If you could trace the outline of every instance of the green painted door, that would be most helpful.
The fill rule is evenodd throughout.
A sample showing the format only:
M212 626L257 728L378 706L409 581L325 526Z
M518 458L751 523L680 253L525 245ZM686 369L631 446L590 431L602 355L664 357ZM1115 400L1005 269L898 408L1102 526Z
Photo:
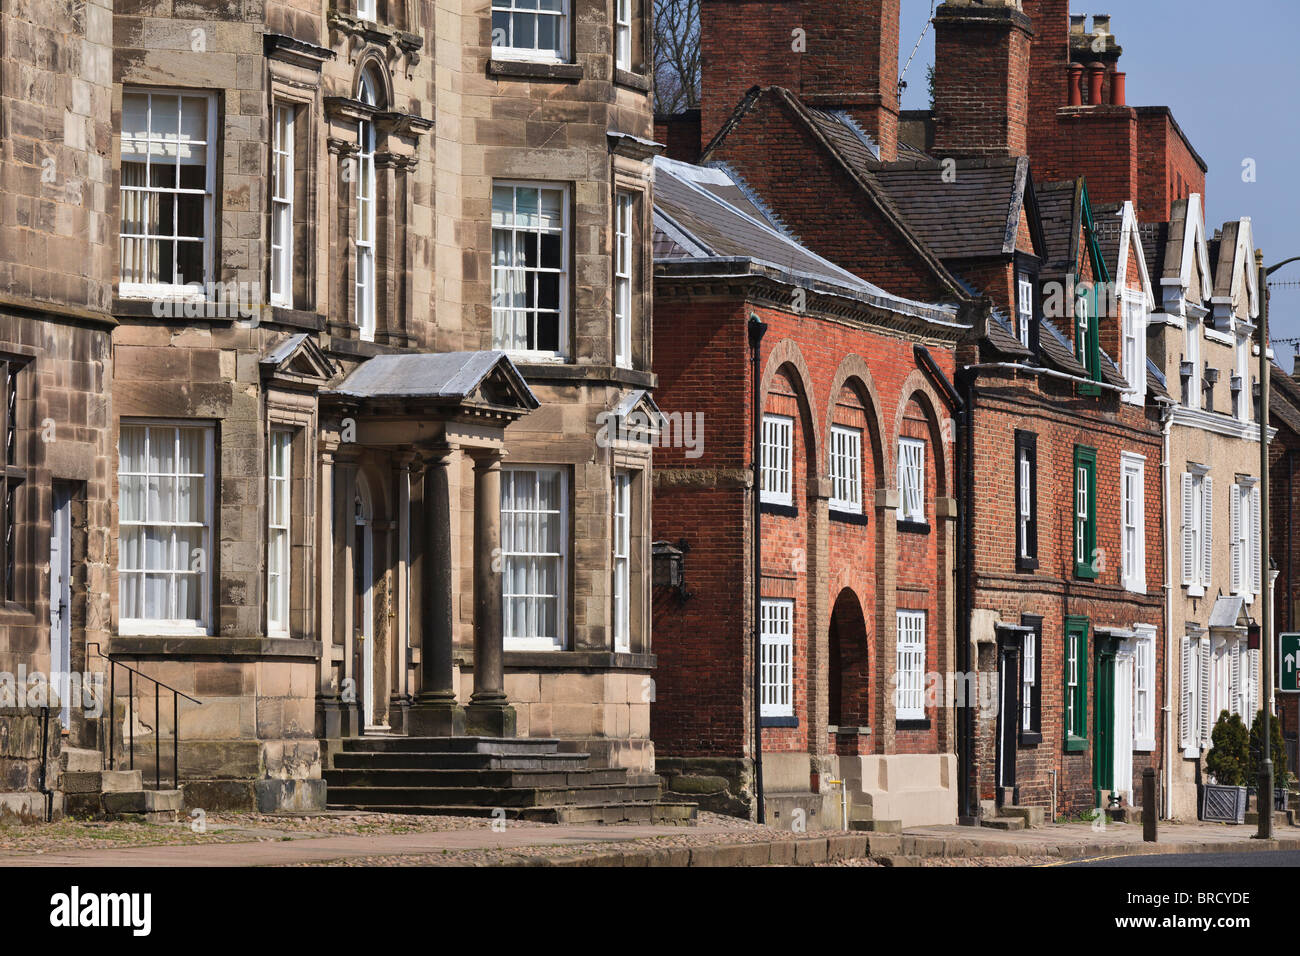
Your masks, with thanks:
M1095 682L1095 735L1093 744L1094 766L1094 792L1096 806L1102 806L1102 792L1113 790L1114 736L1114 698L1116 661L1114 642L1110 640L1098 640Z

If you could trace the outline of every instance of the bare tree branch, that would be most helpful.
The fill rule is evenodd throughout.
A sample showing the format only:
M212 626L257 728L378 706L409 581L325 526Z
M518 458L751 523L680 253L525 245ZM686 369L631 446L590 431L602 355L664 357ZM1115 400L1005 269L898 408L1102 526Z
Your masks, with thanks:
M657 114L673 114L700 107L700 0L655 0L654 33L655 79L655 110Z

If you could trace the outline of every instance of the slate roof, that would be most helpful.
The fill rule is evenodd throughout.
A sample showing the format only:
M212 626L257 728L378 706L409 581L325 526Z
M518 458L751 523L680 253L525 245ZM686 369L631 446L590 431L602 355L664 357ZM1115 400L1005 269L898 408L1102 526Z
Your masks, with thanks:
M364 399L392 399L401 398L460 401L470 397L489 375L501 369L521 393L521 404L531 408L539 407L539 403L506 353L498 350L489 351L378 355L365 361L331 392L335 394Z
M1035 187L1046 246L1046 260L1045 267L1048 271L1069 270L1078 257L1078 238L1080 227L1079 215L1081 198L1079 180L1068 180Z
M939 257L945 260L1009 255L1015 252L1028 166L1024 159L966 161L959 162L953 182L944 182L944 167L933 161L902 161L882 167L875 174L882 187L913 229Z
M1271 366L1270 382L1274 392L1270 405L1270 416L1274 416L1296 434L1300 436L1300 384L1274 362Z
M702 167L658 156L655 160L656 177L654 246L656 262L717 261L730 269L738 262L749 262L774 269L793 278L821 282L872 304L932 321L956 322L956 307L916 302L887 292L807 249L757 200L742 180L723 166Z

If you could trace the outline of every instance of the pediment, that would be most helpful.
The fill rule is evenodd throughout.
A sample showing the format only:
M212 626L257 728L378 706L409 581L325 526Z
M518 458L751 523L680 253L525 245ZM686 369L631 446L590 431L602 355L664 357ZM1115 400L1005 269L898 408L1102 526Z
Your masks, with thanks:
M336 373L336 367L311 337L304 333L298 333L287 337L262 355L260 363L264 377L281 383L318 388L323 388Z

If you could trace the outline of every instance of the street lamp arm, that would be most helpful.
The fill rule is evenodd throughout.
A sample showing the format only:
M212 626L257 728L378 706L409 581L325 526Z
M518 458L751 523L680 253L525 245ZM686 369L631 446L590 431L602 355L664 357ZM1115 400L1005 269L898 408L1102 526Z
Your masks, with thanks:
M1295 262L1300 261L1300 256L1295 256L1278 263L1265 269L1265 276L1273 275L1272 274L1288 264Z

